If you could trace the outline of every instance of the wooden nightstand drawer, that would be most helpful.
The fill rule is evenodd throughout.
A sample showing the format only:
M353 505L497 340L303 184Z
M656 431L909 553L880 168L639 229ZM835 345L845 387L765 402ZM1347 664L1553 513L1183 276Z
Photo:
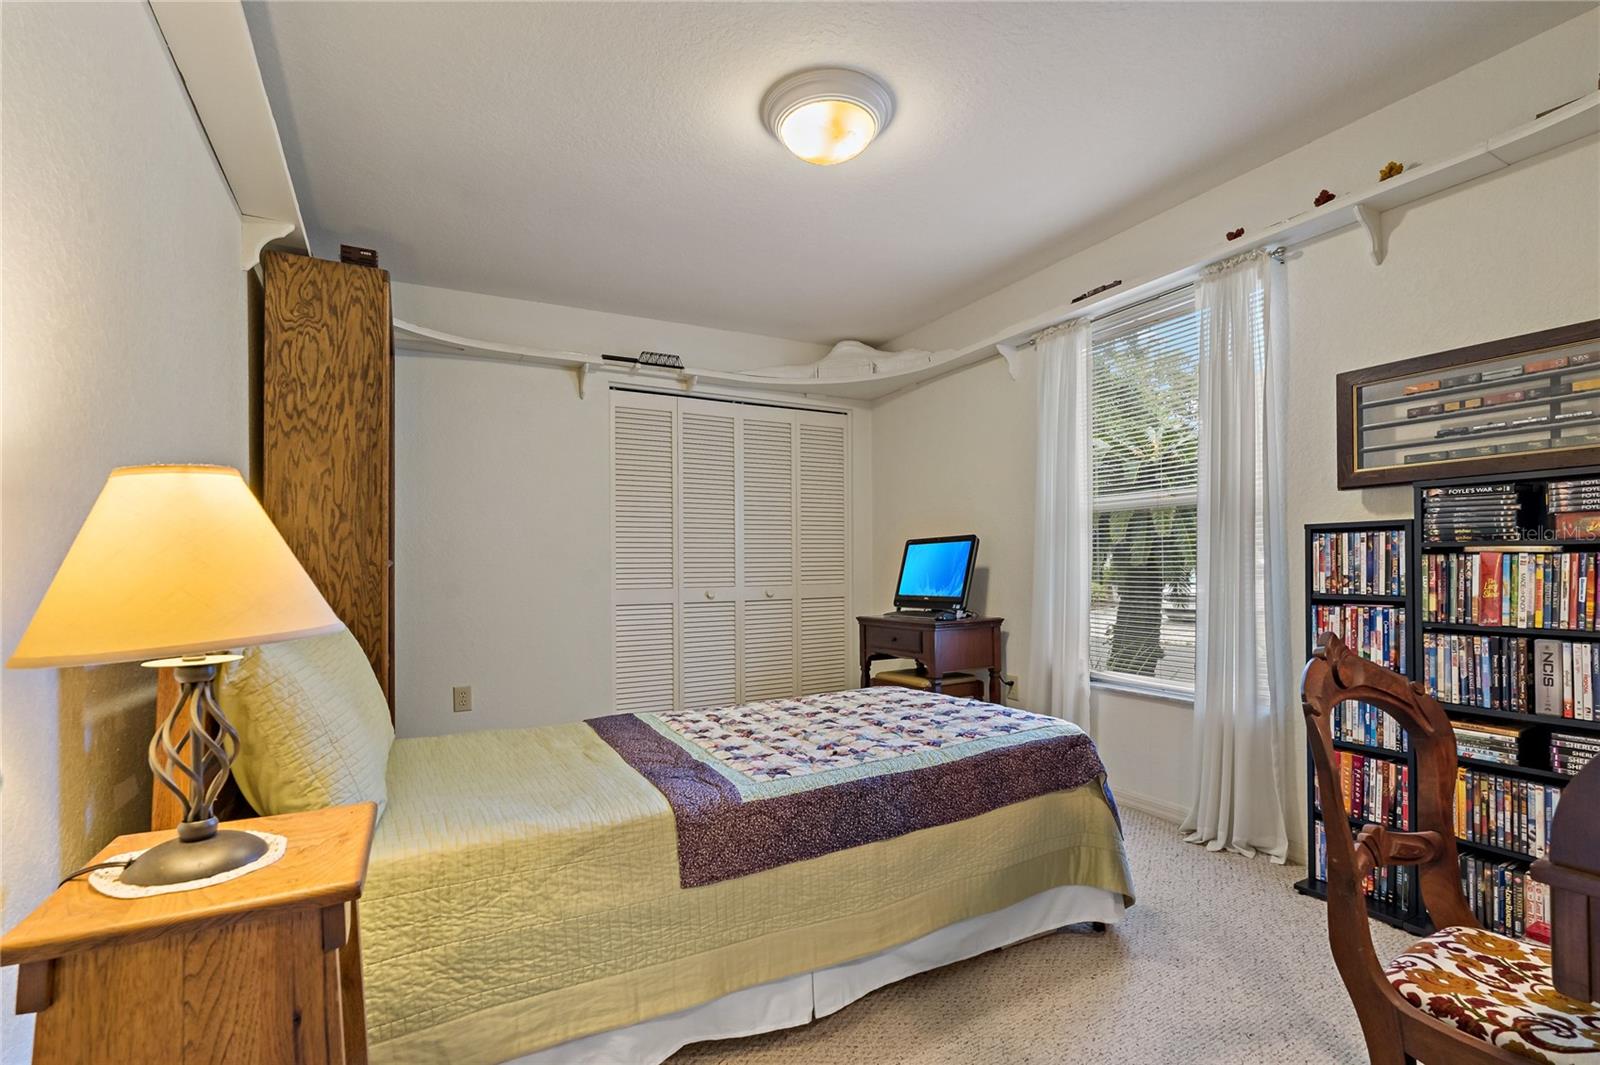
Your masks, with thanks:
M894 626L883 626L872 631L870 639L875 649L902 651L912 654L919 653L922 649L922 631Z

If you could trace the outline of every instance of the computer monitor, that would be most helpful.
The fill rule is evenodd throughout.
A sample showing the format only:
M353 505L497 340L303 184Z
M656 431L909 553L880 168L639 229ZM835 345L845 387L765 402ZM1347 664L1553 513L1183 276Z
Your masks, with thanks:
M963 610L967 602L978 544L977 535L967 535L914 539L906 541L894 601L896 609Z

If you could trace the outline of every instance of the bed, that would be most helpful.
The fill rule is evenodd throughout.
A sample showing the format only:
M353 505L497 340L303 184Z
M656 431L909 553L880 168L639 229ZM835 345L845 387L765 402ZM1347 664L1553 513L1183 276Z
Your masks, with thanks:
M813 823L773 823L773 836L806 836L788 859L761 869L771 840L740 848L739 839L762 833L746 823L712 830L689 863L677 827L685 815L662 790L661 776L685 766L637 766L620 751L619 732L642 728L671 746L661 715L620 715L597 722L395 741L388 767L388 806L376 834L361 914L372 1061L494 1063L529 1055L528 1063L660 1061L686 1042L801 1024L895 979L1073 922L1118 920L1133 896L1116 819L1096 758L1091 778L1071 789L1048 789L970 816L880 827L876 836L829 849ZM747 742L734 762L755 779L745 807L837 788L885 788L883 781L928 774L930 795L914 800L890 793L887 803L958 804L974 760L1015 767L1015 755L1061 738L1093 756L1087 737L1065 722L974 702L891 687L681 716L714 731L713 750L731 734ZM802 771L800 747L752 735L749 721L765 719L858 738L857 744ZM1007 730L931 745L906 734L932 710L957 718L955 731L980 732L994 710ZM712 775L739 772L692 742L678 748ZM860 745L863 721L876 723L891 751Z
M1134 899L1115 808L1094 744L1067 722L979 701L886 687L709 709L609 715L571 724L395 740L382 695L354 639L342 634L252 650L223 677L220 698L245 741L235 774L246 799L263 814L371 798L382 802L359 916L368 1038L373 1063L568 1065L662 1061L685 1043L803 1024L894 980L1075 922L1116 923Z

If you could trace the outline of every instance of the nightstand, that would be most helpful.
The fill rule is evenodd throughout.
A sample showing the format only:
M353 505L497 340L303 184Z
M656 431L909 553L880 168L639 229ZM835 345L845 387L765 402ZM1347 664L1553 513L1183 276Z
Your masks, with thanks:
M124 1062L193 1065L242 1061L259 1065L364 1065L367 1056L356 907L364 880L377 807L365 803L304 813L236 821L224 827L260 829L287 837L287 852L272 865L214 887L131 900L102 896L80 878L63 886L0 940L0 965L19 965L17 1013L36 1013L34 1063ZM94 858L94 862L170 839L170 831L120 836Z
M875 660L901 658L914 660L930 681L931 691L943 693L944 678L954 671L987 670L989 675L989 703L1004 704L1004 688L1002 666L1002 618L970 616L958 619L939 620L928 615L896 614L859 616L861 688L872 685L871 663Z

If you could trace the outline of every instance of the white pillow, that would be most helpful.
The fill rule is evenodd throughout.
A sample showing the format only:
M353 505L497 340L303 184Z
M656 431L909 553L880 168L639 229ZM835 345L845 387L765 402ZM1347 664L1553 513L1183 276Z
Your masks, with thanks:
M346 630L335 634L266 645L245 651L243 660L225 665L218 687L219 704L240 735L240 751L233 772L246 799L262 815L284 814L364 801L377 802L380 816L386 801L386 767L394 733L386 701L366 656L353 635Z

